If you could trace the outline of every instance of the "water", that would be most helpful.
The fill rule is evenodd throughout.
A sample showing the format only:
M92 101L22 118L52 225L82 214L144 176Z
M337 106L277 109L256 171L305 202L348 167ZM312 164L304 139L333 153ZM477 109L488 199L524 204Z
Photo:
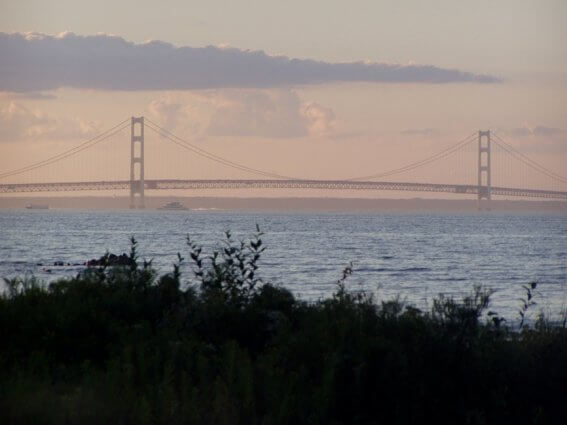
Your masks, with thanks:
M454 215L434 214L291 214L194 211L120 211L33 210L0 210L0 276L7 277L32 273L47 281L62 276L76 274L83 266L52 266L55 261L73 264L99 257L107 251L118 254L129 251L129 238L132 234L138 239L141 258L152 259L155 266L162 272L170 270L178 252L187 257L186 234L207 248L217 246L225 230L231 230L237 239L253 234L257 223L265 233L264 239L267 249L261 262L260 275L266 280L286 286L303 299L311 300L329 296L336 288L336 282L345 266L353 260L355 272L348 282L348 289L369 291L379 299L390 299L397 296L423 308L430 306L432 298L440 293L457 297L468 294L478 283L495 290L492 309L511 319L516 319L524 284L537 280L536 308L557 317L567 305L567 217L558 215L513 215L491 214ZM188 265L184 272L187 278L191 275Z

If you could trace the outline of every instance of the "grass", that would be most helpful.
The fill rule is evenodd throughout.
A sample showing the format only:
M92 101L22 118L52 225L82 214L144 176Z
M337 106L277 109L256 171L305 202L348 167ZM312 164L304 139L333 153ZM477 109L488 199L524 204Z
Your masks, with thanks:
M103 266L86 270L74 278L61 280L46 286L33 278L8 280L8 290L0 299L0 423L13 424L192 424L409 424L420 423L455 424L564 424L567 414L567 330L540 318L532 328L522 321L521 332L511 328L494 312L488 311L491 293L479 287L461 301L439 296L427 312L397 300L375 300L367 294L347 290L352 264L345 268L332 297L315 302L298 301L288 290L263 282L258 276L258 262L264 249L259 229L248 241L235 241L229 232L218 248L209 254L189 238L187 260L180 254L172 272L159 276L148 262L139 263L134 239L128 266ZM532 303L534 286L527 286L522 318ZM189 262L193 275L185 277L181 272Z

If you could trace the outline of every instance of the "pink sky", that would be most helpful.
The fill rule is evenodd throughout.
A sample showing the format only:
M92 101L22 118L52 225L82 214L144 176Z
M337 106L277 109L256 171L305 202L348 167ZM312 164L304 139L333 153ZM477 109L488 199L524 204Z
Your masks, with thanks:
M423 10L416 2L401 6L362 3L358 11L348 11L348 32L335 31L342 8L330 7L324 20L312 8L279 14L284 25L262 7L245 3L232 17L243 25L227 28L226 16L205 5L194 8L190 28L154 22L157 11L141 1L139 15L153 23L151 32L136 25L133 17L120 29L117 22L97 20L97 9L76 19L57 15L42 2L42 9L31 14L31 2L6 7L0 22L0 51L6 59L0 66L0 170L6 171L33 163L77 145L126 118L143 115L199 147L248 166L300 178L341 179L380 173L426 157L482 129L489 129L539 163L563 176L567 157L567 123L566 30L556 15L567 11L562 2L549 1L510 9L503 23L513 18L518 25L495 29L500 7L484 1L476 5L487 19L476 26L471 9L457 12L450 2L441 1L438 9ZM129 134L126 130L103 145L49 167L2 181L127 179L129 170ZM193 156L147 129L146 156L146 178L251 178L255 177ZM474 183L476 162L473 145L469 151L411 174L401 174L390 180ZM496 163L500 185L523 185L560 190L567 188L533 171L513 175L505 162ZM248 27L255 22L259 31L265 30L266 22L272 22L273 31L260 35ZM378 13L374 28L367 18L370 10ZM182 16L190 11L180 3L178 12ZM291 24L304 31L300 35L288 29ZM69 11L79 6L68 2ZM289 8L301 7L293 1Z

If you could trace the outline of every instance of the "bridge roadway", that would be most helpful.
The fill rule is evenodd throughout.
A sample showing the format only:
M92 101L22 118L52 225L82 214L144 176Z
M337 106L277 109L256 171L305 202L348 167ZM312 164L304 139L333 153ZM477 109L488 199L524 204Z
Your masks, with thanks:
M321 189L344 190L386 190L424 192L437 192L474 195L478 195L478 186L472 185L394 182L353 181L343 180L187 180L160 179L156 180L145 180L144 190L198 189ZM36 183L0 184L0 193L49 192L99 190L117 190L130 188L130 180L123 180L119 181L66 182ZM497 187L492 186L492 195L567 200L567 192L517 188Z

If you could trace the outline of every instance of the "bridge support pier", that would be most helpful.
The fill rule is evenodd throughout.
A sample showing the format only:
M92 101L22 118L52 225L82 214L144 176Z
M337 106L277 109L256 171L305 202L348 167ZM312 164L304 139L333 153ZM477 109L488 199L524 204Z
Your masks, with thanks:
M136 208L136 195L138 195L138 208L145 208L144 191L144 117L131 117L131 151L130 184L130 209ZM140 130L136 131L137 123Z
M486 131L479 131L478 138L478 208L480 210L490 210L491 192L491 137L490 130Z

